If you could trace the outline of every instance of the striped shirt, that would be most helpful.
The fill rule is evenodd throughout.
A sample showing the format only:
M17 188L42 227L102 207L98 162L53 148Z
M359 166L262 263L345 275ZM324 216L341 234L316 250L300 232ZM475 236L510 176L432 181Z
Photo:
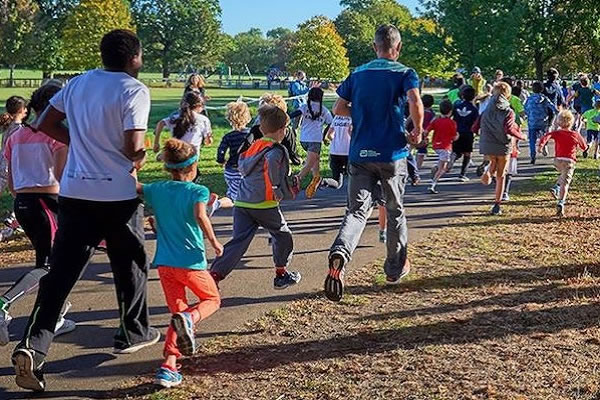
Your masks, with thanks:
M226 163L226 168L228 169L237 170L239 157L238 151L249 132L247 129L242 131L233 131L226 134L222 139L217 151L217 162L220 164ZM229 153L229 159L225 159L227 152Z

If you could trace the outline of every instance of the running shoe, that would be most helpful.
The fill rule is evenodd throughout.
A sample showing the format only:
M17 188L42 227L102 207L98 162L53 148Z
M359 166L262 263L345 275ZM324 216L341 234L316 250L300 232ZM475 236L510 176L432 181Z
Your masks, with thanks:
M588 150L584 150L586 151L583 151L583 158L587 159L588 157Z
M279 275L274 278L274 290L283 290L300 282L301 280L301 275L299 272L291 271L286 271L286 273L282 275Z
M501 199L503 202L507 202L510 201L510 197L509 193L505 192L504 192Z
M385 230L380 230L379 233L379 242L382 243L386 243L387 239L387 235Z
M171 324L177 335L177 346L181 353L186 356L191 356L195 354L196 350L194 327L193 319L191 313L185 312L177 313L172 316Z
M335 253L329 257L329 271L324 284L325 295L329 300L338 302L342 299L344 291L344 280L346 259L341 254Z
M43 357L35 352L34 350L23 348L16 349L12 356L12 362L15 369L15 379L16 383L19 387L37 392L41 392L45 390L46 386L45 380L44 380L42 368L44 364Z
M458 181L464 182L468 182L470 179L465 175L460 175L458 179L460 180Z
M502 215L502 211L499 203L496 203L492 208L490 212L491 215L498 216Z
M411 267L410 261L407 259L403 268L402 269L401 273L399 275L391 276L390 275L386 276L386 284L389 285L396 285L400 283L400 281L410 273Z
M221 204L216 193L211 193L209 199L207 203L207 214L209 218L213 216L216 211L220 208Z
M0 346L5 346L9 343L10 339L9 334L8 327L12 319L10 315L7 310L0 309Z
M440 193L434 188L436 187L431 186L428 188L428 192L431 194L436 194Z
M557 199L559 198L559 191L560 189L556 186L555 186L551 188L550 191L554 198Z
M489 164L489 161L485 160L487 161L485 161L477 167L476 172L477 176L480 177L484 174Z
M155 328L151 327L149 329L149 339L138 343L132 344L121 342L115 342L113 353L116 354L131 354L136 352L144 348L155 344L159 341L161 336L159 331Z
M305 190L306 198L308 199L312 199L315 195L323 180L320 176L315 176L317 177L313 177L313 178Z
M431 174L432 178L435 177L436 174L438 170L438 166L436 165L434 165L431 169Z
M565 217L565 205L563 204L558 204L557 207L557 216L560 217Z
M68 300L63 307L59 316L58 322L55 327L55 336L59 336L73 331L76 329L76 325L75 321L68 319L64 318L72 306L72 305Z
M181 384L183 379L182 374L165 367L160 367L157 371L155 376L154 383L165 388L171 388L177 386Z

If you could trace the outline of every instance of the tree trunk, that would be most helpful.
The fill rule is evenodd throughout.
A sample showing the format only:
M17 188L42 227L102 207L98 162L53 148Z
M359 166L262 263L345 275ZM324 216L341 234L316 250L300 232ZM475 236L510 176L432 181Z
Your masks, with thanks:
M9 87L14 87L15 84L14 79L14 72L16 65L12 64L8 66L10 70L9 75Z
M536 79L543 81L544 75L544 63L542 55L540 52L536 51L534 55L534 60L536 72Z
M43 71L43 78L44 80L49 79L53 78L52 77L52 71Z

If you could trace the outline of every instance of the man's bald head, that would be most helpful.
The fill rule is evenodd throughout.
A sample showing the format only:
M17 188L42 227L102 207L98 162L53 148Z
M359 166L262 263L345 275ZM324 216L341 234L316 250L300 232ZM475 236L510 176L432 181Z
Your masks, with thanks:
M388 24L379 27L376 32L374 42L375 49L379 57L384 58L390 58L397 59L399 56L402 43L400 32L394 25Z

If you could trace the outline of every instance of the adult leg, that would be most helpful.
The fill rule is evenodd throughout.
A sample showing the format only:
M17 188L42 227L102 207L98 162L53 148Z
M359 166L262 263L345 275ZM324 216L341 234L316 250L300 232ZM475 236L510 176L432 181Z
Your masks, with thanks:
M105 205L105 219L104 230L107 247L107 251L114 277L115 287L119 307L120 325L115 337L115 349L121 351L137 344L153 339L156 334L150 330L147 300L148 261L144 248L143 206L138 199Z
M233 237L224 247L224 251L222 256L215 259L210 269L211 273L216 279L221 280L227 277L235 268L247 250L258 229L258 224L251 216L247 209L237 207L233 207Z
M388 278L388 283L395 283L409 272L409 266L407 260L407 255L408 233L403 202L407 177L406 164L406 160L400 160L393 163L381 165L379 173L383 191L386 201L385 205L387 213L387 239L386 243L387 251L387 256L384 265L384 270Z

